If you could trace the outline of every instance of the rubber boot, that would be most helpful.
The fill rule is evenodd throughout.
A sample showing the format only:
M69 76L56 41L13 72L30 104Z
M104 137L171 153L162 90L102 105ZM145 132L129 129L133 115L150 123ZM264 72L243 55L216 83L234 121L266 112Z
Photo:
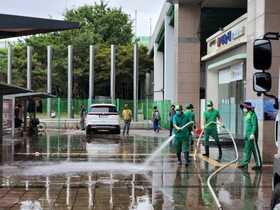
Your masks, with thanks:
M185 164L185 166L188 166L189 154L189 152L184 152Z
M222 154L222 152L221 145L218 145L219 153L220 157Z
M209 146L205 146L205 152L207 152L202 155L205 156L209 157Z
M178 159L178 164L181 165L182 165L181 157L181 153L178 153L176 154Z

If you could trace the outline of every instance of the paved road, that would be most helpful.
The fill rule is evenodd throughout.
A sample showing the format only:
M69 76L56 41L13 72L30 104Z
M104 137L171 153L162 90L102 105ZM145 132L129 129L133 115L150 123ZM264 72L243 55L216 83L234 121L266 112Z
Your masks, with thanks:
M69 209L77 210L94 209L138 209L142 210L157 209L189 209L193 210L208 209L218 209L217 203L213 197L207 185L207 180L210 174L227 163L235 159L236 155L233 145L223 145L223 156L219 158L216 145L210 146L210 158L205 158L200 155L204 150L203 145L198 146L197 159L194 160L195 147L190 148L191 159L188 167L178 165L172 143L169 139L169 130L160 130L158 134L150 130L131 130L129 136L103 133L92 135L86 135L85 131L73 130L49 130L39 136L25 137L4 141L0 178L1 185L0 192L0 209L56 209L60 210ZM271 187L272 165L267 165L260 171L252 171L253 161L248 170L239 170L234 163L222 171L210 181L218 201L223 208L231 210L269 209ZM238 145L239 163L241 163L244 151L242 147ZM163 144L167 145L157 153L158 148ZM145 163L150 160L149 164Z

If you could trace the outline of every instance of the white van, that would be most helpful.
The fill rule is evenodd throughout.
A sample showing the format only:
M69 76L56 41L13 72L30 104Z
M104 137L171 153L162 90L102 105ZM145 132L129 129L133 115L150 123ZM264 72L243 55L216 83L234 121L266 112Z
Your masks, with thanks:
M113 104L92 104L88 113L87 112L86 121L86 133L89 134L93 132L104 130L115 132L116 134L120 134L120 117L115 105Z

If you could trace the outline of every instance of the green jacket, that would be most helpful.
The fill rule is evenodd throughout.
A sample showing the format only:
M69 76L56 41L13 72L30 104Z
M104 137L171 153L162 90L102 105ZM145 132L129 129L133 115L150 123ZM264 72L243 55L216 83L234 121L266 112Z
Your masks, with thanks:
M210 110L212 111L206 110L203 112L203 118L207 119L206 120L205 123L204 127L205 126L209 123L213 121L213 122L217 122L217 118L220 118L220 115L218 110L214 109ZM217 129L217 124L213 123L212 123L205 129Z
M192 122L193 120L195 126L195 123L196 125L195 116L194 112L190 111L192 110L186 110L184 113L188 115L190 118Z
M246 125L245 123L246 135L252 134L257 135L258 135L258 121L256 113L250 110L250 111L246 113Z
M191 120L189 116L187 114L183 113L182 112L182 116L176 115L178 114L174 115L173 120L173 125L177 125L178 127L182 127L188 123L192 121ZM188 125L190 126L187 126L178 133L177 132L176 137L184 137L188 136L190 132L190 127L192 126Z

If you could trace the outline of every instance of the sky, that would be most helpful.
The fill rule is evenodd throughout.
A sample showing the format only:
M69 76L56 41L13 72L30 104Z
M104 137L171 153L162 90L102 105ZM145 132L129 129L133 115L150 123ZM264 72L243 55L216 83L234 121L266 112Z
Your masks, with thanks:
M0 0L0 13L4 14L8 14L24 16L43 18L49 19L64 20L62 15L66 8L70 9L77 8L86 4L94 5L94 2L100 3L100 0ZM122 7L122 11L125 13L130 14L132 19L136 20L136 36L147 36L151 35L156 25L159 16L165 1L166 0L103 0L107 2L109 7Z

